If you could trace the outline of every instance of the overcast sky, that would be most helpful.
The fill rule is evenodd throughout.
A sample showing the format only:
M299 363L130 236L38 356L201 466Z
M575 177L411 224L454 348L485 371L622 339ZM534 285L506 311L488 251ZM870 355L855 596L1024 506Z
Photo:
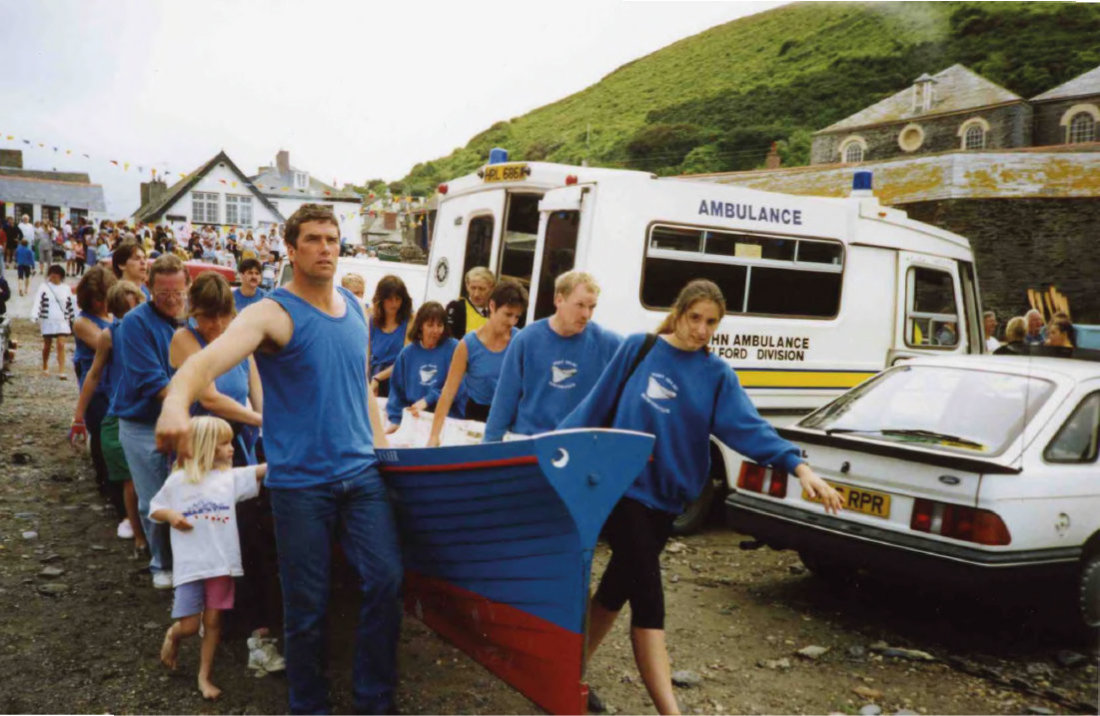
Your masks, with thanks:
M399 179L417 162L447 154L496 121L513 118L585 88L624 63L717 24L774 7L782 2L620 2L613 0L391 2L340 0L188 0L181 2L162 0L0 0L0 47L4 47L0 148L23 148L25 168L85 171L106 189L109 213L130 214L139 204L138 184L153 166L172 171L172 182L224 149L247 175L272 161L278 148L288 149L293 164L327 182L359 182L372 178Z

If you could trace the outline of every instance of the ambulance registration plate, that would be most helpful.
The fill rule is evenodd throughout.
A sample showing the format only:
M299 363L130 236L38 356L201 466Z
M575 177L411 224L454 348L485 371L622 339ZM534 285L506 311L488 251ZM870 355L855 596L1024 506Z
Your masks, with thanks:
M513 163L509 164L504 164L490 165L485 167L483 181L486 183L524 180L529 174L529 170L526 163Z
M883 518L888 518L890 514L890 507L891 497L886 494L829 482L841 495L843 509ZM820 498L811 498L804 489L802 493L803 499L820 503Z

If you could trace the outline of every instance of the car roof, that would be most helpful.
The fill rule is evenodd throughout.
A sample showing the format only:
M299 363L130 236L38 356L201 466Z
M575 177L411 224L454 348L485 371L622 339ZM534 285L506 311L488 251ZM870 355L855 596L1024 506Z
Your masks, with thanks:
M1005 372L1025 376L1041 377L1056 380L1070 381L1077 383L1092 379L1100 378L1100 362L1056 357L1020 355L961 355L953 356L920 357L909 362L914 364L927 365L938 365L971 370Z

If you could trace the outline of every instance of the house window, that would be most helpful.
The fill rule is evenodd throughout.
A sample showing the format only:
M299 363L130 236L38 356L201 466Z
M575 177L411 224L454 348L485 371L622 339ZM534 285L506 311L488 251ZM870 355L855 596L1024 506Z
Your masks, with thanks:
M863 150L862 146L855 142L851 142L845 149L844 154L844 162L853 164L862 162L863 158Z
M985 145L985 132L981 126L975 124L966 129L964 137L964 149L968 150L983 149Z
M231 195L226 195L226 224L252 226L252 198L249 196Z
M308 188L308 175L304 172L294 172L294 188L303 190Z
M84 218L86 221L88 216L88 212L86 209L78 208L71 208L70 211L70 218L74 227L77 225L79 219Z
M1068 128L1067 143L1071 144L1078 143L1082 143L1095 141L1096 130L1095 132L1096 121L1090 113L1086 112L1079 112L1071 118Z
M192 221L195 223L204 223L213 224L219 222L219 195L216 193L198 192L192 192Z

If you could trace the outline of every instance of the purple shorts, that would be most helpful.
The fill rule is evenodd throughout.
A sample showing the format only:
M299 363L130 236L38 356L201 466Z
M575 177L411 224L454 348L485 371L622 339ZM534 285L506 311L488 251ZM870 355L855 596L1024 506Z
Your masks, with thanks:
M229 576L220 576L201 580L184 583L175 587L173 607L171 616L176 619L200 614L204 609L228 610L234 607L235 584L233 578Z

